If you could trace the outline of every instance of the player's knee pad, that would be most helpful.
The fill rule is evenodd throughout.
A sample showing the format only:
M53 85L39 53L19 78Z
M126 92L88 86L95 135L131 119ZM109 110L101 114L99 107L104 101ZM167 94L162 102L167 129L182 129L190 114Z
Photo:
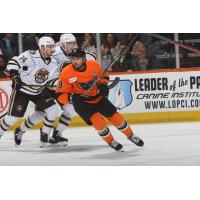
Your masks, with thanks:
M36 111L36 116L37 118L42 120L45 116L45 112L41 111Z
M54 105L53 105L50 107L46 109L45 110L46 117L50 120L54 120L58 114L59 110L58 106L56 104Z
M30 120L31 120L35 123L36 122L42 121L45 117L45 112L36 110L30 117L29 116Z
M73 105L69 104L67 104L63 106L62 105L63 113L61 113L70 118L73 118L74 117L76 113L74 109Z
M99 113L94 113L90 119L90 121L91 121L93 125L96 130L102 130L106 128L107 126L106 122L102 115Z
M127 123L123 116L119 113L117 112L115 112L111 117L107 117L107 118L111 123L113 125L118 127L119 126L120 126L126 122Z

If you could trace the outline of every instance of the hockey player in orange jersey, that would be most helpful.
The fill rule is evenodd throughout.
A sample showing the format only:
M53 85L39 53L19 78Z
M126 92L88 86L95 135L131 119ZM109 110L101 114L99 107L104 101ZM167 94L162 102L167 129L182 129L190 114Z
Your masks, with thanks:
M104 75L103 77L99 79L101 76L103 72L100 66L94 61L86 61L85 56L85 52L79 49L71 53L71 63L68 67L64 69L60 75L56 91L59 103L66 104L73 103L74 109L80 116L88 125L92 125L96 129L98 133L107 144L111 147L117 151L123 151L123 146L114 139L106 123L105 118L120 131L131 141L138 146L143 146L144 142L140 138L135 136L133 132L127 122L120 113L118 113L116 108L107 98L109 92L108 85L109 79L108 75ZM91 86L98 78L98 81L86 96L82 95L85 94Z

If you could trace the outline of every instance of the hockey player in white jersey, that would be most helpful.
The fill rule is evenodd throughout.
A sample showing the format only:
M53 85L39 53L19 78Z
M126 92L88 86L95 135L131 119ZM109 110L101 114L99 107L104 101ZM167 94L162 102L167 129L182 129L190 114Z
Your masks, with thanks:
M74 35L69 33L67 34L63 34L60 36L60 40L59 42L60 46L57 46L56 49L55 54L54 52L53 56L56 60L59 66L60 66L60 70L61 70L69 64L70 64L70 55L75 48L78 48L76 41L76 39ZM86 52L86 59L89 60L96 60L96 55L90 52Z
M74 49L76 45L76 39L74 35L72 34L62 34L60 38L60 43L59 41L60 46L56 46L55 51L52 55L52 58L56 60L57 65L59 69L59 72L70 63L70 54ZM63 130L68 126L75 113L73 106L71 104L69 105L61 106L63 112L60 117L59 122L57 129L54 129L52 137L54 140L54 142L62 142L64 146L68 143L68 139L63 137L62 134ZM20 127L20 131L24 132L35 124L39 122L44 120L46 118L45 113L40 110L36 107L35 111L32 115L35 119L31 121L35 123L29 123L30 119L29 121L30 115ZM55 93L56 83L56 79L57 81L59 77L59 73L55 80L54 78L47 86L46 84L46 89L48 92L52 97L52 98L56 99ZM46 143L47 141L47 137L43 130L44 129L40 129L40 139L42 143Z
M61 72L63 68L70 64L70 55L72 52L76 47L76 39L74 35L69 33L70 34L62 34L60 37L60 46L57 46L55 51L53 55L53 58L57 61L57 65L59 66ZM56 141L62 143L63 145L67 145L68 143L68 139L64 137L63 137L62 133L70 123L72 118L74 117L75 113L73 106L70 104L68 105L60 105L63 111L59 119L59 122L57 128L54 128L53 134L52 136L55 140ZM50 92L55 99L56 99L55 93L56 83L55 81L53 87L49 88L51 90ZM43 136L42 132L41 130L40 139L42 141L46 140L45 139Z
M52 56L56 61L58 66L59 66L60 71L69 64L70 64L70 55L75 48L77 47L76 40L75 36L74 35L69 33L70 34L63 34L60 36L60 40L59 42L60 46L57 46ZM75 110L71 104L66 104L68 105L60 105L63 111L59 119L59 122L57 128L54 128L53 134L52 137L54 139L55 143L56 141L62 143L63 145L67 145L68 143L68 139L64 137L63 137L62 133L67 127L71 122L71 121L75 114ZM34 118L34 124L32 123L33 124L28 123L28 119L26 119L24 123L21 125L20 129L24 132L33 125L41 121L45 118L45 113L40 111L41 110L36 109L32 116L36 116ZM48 85L52 87L47 87L48 89L53 98L56 99L55 92L56 84L56 80L57 80L59 76L55 79ZM40 138L41 142L46 142L47 138L42 129L40 129L41 133L40 134ZM91 59L95 60L97 58L91 53L86 53L86 57L89 61Z
M57 62L60 67L60 71L69 64L70 64L71 60L70 59L70 55L73 51L76 47L77 49L76 39L74 35L69 33L70 34L62 34L60 37L60 46L57 47L55 52L53 55L53 56L57 61ZM53 134L53 138L57 139L58 141L64 143L62 144L67 144L68 140L66 140L68 139L63 137L62 133L71 122L71 121L75 114L75 111L72 104L68 104L64 105L60 105L63 111L59 119L59 122L57 128L54 129ZM86 59L89 60L96 60L96 56L94 54L87 52L86 53Z
M51 131L52 131L55 119L58 113L58 108L54 100L49 92L47 91L46 86L49 82L53 81L57 78L59 73L59 69L57 63L55 59L51 57L55 49L55 44L53 39L49 37L42 37L39 41L39 50L35 51L27 51L18 56L13 57L8 63L6 73L10 76L13 81L13 88L12 93L10 99L8 113L3 119L0 128L0 138L3 134L3 132L7 130L18 121L20 117L23 117L28 105L29 101L33 101L37 108L38 112L33 114L26 119L25 124L29 127L36 123L39 119L43 119L45 113L44 125L42 130L46 137L48 142L53 143L55 142L50 136ZM25 131L24 131L19 128L15 129L15 141L18 146L21 142L22 136Z

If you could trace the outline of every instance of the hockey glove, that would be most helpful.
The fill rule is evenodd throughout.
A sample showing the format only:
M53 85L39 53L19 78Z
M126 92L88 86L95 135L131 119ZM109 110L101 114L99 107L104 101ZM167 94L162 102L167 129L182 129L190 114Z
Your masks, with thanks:
M14 69L8 70L6 69L4 72L4 73L6 76L11 78L12 79L14 77L19 75L19 74L18 70Z
M108 97L109 91L108 85L104 83L101 83L99 86L99 95L101 96Z
M12 84L12 88L15 89L20 89L22 84L20 76L18 70L12 69L8 71L6 71L7 75L11 78L13 83Z

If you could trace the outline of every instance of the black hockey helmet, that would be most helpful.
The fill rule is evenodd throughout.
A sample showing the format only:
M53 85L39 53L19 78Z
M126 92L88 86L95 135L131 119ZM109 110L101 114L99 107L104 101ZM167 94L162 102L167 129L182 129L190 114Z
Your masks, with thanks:
M80 48L76 49L74 49L72 53L71 52L70 57L81 57L85 58L86 54L85 55L85 51L84 51Z

